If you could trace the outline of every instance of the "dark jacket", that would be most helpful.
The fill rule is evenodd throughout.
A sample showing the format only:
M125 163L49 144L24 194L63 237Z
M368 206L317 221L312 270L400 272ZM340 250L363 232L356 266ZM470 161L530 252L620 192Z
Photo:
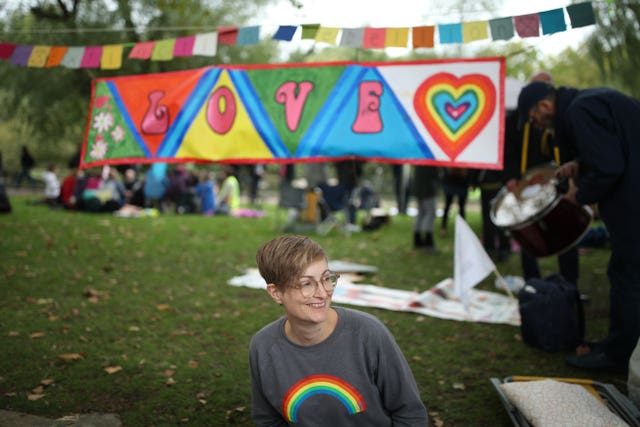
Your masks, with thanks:
M437 196L439 190L441 185L441 169L433 166L419 166L415 166L413 183L412 185L413 195L419 199L423 199Z
M608 88L597 88L582 90L560 87L556 93L556 113L555 122L556 138L569 146L576 147L580 164L580 175L576 197L581 204L598 203L600 215L606 224L611 236L611 243L614 248L637 255L640 251L640 198L637 193L640 186L640 101Z

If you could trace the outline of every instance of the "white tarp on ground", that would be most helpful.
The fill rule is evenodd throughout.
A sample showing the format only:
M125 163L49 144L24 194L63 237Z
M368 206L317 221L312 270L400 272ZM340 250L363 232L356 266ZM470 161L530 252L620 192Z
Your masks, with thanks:
M453 298L453 280L449 278L442 281L427 291L420 293L365 284L357 284L352 282L347 275L343 275L339 280L332 299L334 303L378 308L396 311L411 312L444 319L464 321L507 324L517 326L521 325L517 301L499 293L473 289L469 290L469 306L467 311L458 299ZM257 289L266 289L266 283L259 274L258 269L248 269L246 274L232 278L228 283L233 286L246 287Z

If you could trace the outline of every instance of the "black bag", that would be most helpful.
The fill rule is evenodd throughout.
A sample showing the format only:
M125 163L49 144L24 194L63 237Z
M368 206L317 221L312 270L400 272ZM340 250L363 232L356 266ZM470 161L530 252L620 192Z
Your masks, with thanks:
M567 281L560 275L552 275L542 279L535 278L528 280L525 286L518 292L519 308L521 319L521 332L523 340L529 344L550 352L572 350L584 341L584 315L582 303L576 285Z

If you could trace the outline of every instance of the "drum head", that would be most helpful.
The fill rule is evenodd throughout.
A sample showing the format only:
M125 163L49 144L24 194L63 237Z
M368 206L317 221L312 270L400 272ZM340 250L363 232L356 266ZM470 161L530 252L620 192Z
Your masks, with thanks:
M513 192L504 187L494 201L491 213L491 219L497 226L509 229L521 226L535 220L545 213L554 203L559 196L556 188L553 169L547 168L537 168L527 172Z

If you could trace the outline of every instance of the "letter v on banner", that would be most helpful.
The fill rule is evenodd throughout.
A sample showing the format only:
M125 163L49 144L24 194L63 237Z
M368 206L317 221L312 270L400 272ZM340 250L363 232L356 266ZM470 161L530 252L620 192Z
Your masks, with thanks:
M497 268L473 231L461 216L457 214L455 224L454 261L454 296L462 302L468 312L469 299L469 291L481 281Z

